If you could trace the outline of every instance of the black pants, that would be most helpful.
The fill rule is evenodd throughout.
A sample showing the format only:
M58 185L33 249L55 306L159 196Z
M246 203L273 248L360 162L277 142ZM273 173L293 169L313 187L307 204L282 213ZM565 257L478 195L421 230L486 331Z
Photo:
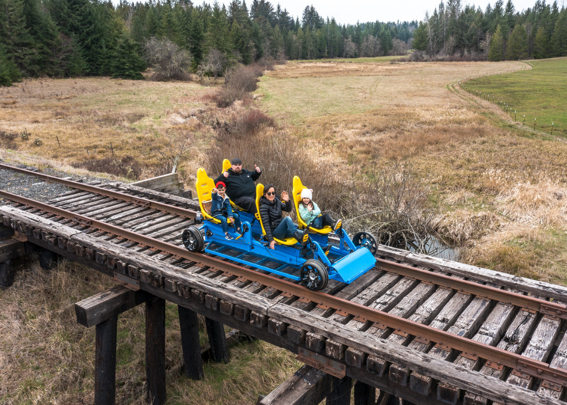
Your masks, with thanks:
M253 214L257 212L255 200L255 196L242 196L234 200L234 203L245 210Z
M312 227L316 229L321 229L325 227L325 226L329 226L333 227L335 221L328 215L330 214L323 214L315 219L312 223L311 227Z

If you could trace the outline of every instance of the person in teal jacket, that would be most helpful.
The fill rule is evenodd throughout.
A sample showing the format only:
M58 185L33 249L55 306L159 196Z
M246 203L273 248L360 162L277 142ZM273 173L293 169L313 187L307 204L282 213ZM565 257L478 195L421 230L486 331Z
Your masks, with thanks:
M321 210L312 199L312 190L308 189L303 189L301 193L301 201L298 205L299 210L299 214L305 223L311 227L317 229L322 229L326 226L330 226L335 230L339 228L341 224L340 220L336 221L331 218L329 214L325 214L321 215Z

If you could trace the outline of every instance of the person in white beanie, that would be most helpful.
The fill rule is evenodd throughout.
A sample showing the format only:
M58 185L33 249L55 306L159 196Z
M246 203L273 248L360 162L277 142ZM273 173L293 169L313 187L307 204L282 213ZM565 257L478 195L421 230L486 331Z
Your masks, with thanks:
M299 214L305 223L316 229L321 229L327 226L331 226L335 230L339 228L341 224L340 220L336 221L331 218L329 214L325 214L321 215L321 211L317 205L312 199L312 189L303 189L301 193L301 201L298 205L299 210Z

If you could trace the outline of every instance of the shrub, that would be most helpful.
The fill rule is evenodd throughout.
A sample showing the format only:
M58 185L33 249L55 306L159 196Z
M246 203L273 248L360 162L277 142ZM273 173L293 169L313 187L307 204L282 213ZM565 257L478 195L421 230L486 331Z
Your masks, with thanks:
M430 239L435 233L433 224L434 212L427 210L427 190L423 189L410 167L394 164L359 175L360 168L354 165L347 171L319 158L312 149L303 147L296 138L270 128L274 124L263 113L251 109L248 113L217 129L213 144L207 153L208 159L207 170L213 179L221 173L223 159L237 157L243 160L246 169L252 169L255 163L264 170L259 182L275 184L277 194L284 190L291 192L293 176L298 175L305 185L314 190L314 199L321 208L336 218L343 218L347 229L351 232L366 230L374 233L381 242L393 246L424 250Z
M247 94L249 92L255 91L257 88L258 77L262 76L262 67L256 64L245 66L241 66L230 69L226 72L225 79L225 86L213 97L218 107L225 108L233 104L236 100L243 99Z
M144 47L148 64L156 70L155 74L151 78L155 80L167 80L171 79L188 80L189 76L188 72L191 67L191 56L189 52L167 39L160 40L154 37L147 41Z
M127 155L120 158L109 157L100 159L94 159L82 162L73 163L72 166L76 168L83 168L95 172L107 173L112 175L125 177L132 180L138 179L141 173L142 169L138 161L132 156Z

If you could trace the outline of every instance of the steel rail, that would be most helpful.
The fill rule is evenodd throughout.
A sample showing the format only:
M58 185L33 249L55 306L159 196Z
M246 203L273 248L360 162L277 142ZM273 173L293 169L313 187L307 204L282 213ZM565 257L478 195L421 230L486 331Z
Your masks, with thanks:
M196 211L178 207L172 205L136 197L123 193L106 189L69 180L62 179L57 177L31 171L3 164L0 164L0 168L11 170L38 177L47 181L62 184L77 189L103 195L115 199L141 206L154 209L187 218L195 218L197 213Z
M469 339L364 306L356 303L319 292L310 290L302 286L229 263L216 258L197 253L193 253L183 248L99 221L93 220L59 208L12 194L4 191L0 191L0 196L16 202L91 226L96 229L145 245L153 247L157 249L194 262L198 265L205 266L227 274L239 276L249 280L293 295L356 317L363 322L370 321L416 337L423 338L441 345L448 350L454 349L463 352L469 356L474 356L489 360L494 363L511 368L539 379L543 379L567 387L567 370L551 368L547 363L535 360Z
M525 308L563 319L567 319L567 307L559 304L540 300L535 298L487 286L483 286L474 282L462 280L401 264L391 262L377 258L378 266L387 271L454 289L471 293L480 296ZM55 182L86 191L96 193L137 205L144 206L172 214L192 219L196 217L196 211L177 207L167 204L134 197L127 194L56 177L2 164L0 164L0 168L12 170L41 178L51 182Z
M457 279L446 275L404 265L377 258L377 267L386 271L428 282L441 286L470 293L480 297L487 298L510 304L548 315L563 319L567 319L567 307L561 304L545 301L532 297L480 284L475 282Z

